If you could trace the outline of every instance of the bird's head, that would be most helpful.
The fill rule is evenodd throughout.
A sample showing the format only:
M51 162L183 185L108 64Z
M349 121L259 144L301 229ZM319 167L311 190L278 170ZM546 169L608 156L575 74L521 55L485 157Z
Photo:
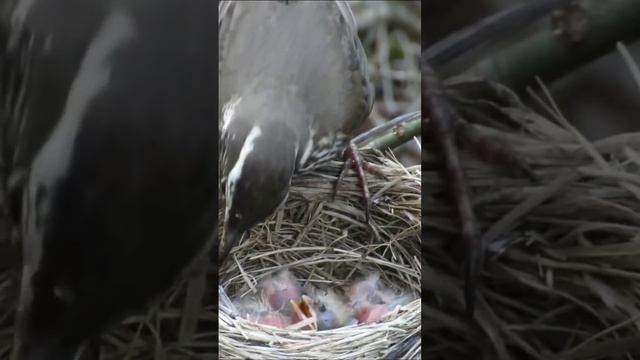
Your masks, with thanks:
M317 290L313 288L307 287L306 290L312 296L310 297L305 295L304 299L309 303L316 317L318 330L327 330L349 325L357 324L353 316L353 309L347 304L345 299L337 293L330 289L321 290Z
M290 272L285 270L273 276L269 276L258 284L263 301L276 311L283 311L288 312L290 309L290 301L297 301L302 297L301 289L294 276Z
M239 100L225 110L221 131L222 177L224 197L224 240L223 249L219 258L220 262L224 261L228 253L251 227L270 216L286 200L291 180L300 160L301 145L301 122L306 126L306 120L302 117L303 111L288 103L284 103L282 107L277 107L257 101L253 105L251 100Z

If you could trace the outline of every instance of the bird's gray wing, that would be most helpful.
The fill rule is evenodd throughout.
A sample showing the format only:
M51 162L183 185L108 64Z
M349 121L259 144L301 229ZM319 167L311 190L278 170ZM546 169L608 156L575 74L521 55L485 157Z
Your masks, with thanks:
M222 21L225 17L225 15L233 3L233 1L225 0L219 2L218 9L218 20L219 26L222 22Z
M360 100L354 103L354 108L352 114L358 120L354 120L348 127L343 130L346 132L351 132L363 122L368 116L372 109L374 98L374 87L370 80L369 75L368 63L366 53L358 36L356 19L350 7L346 1L337 0L335 4L345 24L343 36L347 38L343 41L350 41L351 43L349 56L354 59L354 66L350 69L352 74L353 80L359 93ZM357 82L360 82L360 88L357 87Z
M219 4L219 69L220 75L219 112L226 103L245 86L256 81L279 81L299 87L299 91L314 118L315 133L318 137L338 129L348 133L358 127L371 111L374 92L370 82L366 54L358 37L355 17L346 1L282 1L278 2L224 1Z

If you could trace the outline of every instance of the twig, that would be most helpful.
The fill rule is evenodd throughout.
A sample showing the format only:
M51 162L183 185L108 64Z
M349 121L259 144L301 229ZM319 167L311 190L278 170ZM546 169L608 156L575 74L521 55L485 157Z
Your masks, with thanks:
M546 15L552 10L562 4L568 2L568 0L538 0L516 6L485 18L469 27L454 33L442 40L426 49L423 55L423 59L435 67L448 62L472 50L482 44L513 32L516 29L521 28L533 22Z
M396 126L394 131L371 141L367 145L367 147L383 151L387 149L393 149L405 143L416 136L420 136L422 120L418 118L407 122L405 125L401 124ZM421 116L419 112L417 116Z
M498 53L494 54L466 71L470 74L491 78L517 91L522 90L538 76L545 81L550 81L570 72L578 67L611 51L618 41L631 41L640 37L640 1L634 0L584 0L580 2L584 10L584 16L589 22L580 41L564 41L551 31L545 29L521 41Z
M410 113L401 115L385 123L360 134L352 139L355 144L360 145L377 137L384 135L391 129L397 126L417 120L423 118L420 111Z
M482 261L485 246L479 242L476 218L470 200L469 189L466 182L455 143L454 138L455 125L458 115L445 97L444 88L429 64L425 61L423 65L422 101L423 113L429 117L433 125L434 135L444 158L446 175L449 179L450 190L456 202L461 224L461 235L467 250L467 254L465 274L465 299L467 314L472 315L474 311L475 289L482 266Z

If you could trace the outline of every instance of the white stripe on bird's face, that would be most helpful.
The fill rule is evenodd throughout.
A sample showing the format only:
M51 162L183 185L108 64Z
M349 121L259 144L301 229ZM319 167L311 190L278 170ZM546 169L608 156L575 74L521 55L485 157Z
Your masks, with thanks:
M23 233L23 248L24 262L20 306L22 310L31 303L32 291L30 283L32 276L36 273L41 262L44 230L43 224L50 210L50 203L56 183L67 173L72 157L72 150L81 125L91 104L109 84L111 73L109 57L120 46L134 37L134 29L132 17L121 9L113 11L108 15L94 38L88 47L69 92L63 113L51 134L36 155L32 164L24 200L25 210L22 227ZM25 4L30 1L22 0Z
M248 156L253 150L256 139L262 135L261 127L257 126L254 126L246 137L236 162L235 163L229 173L225 191L225 199L226 203L225 212L225 230L226 228L226 224L229 219L229 214L233 201L233 197L235 194L235 189L237 181L241 177L244 164Z

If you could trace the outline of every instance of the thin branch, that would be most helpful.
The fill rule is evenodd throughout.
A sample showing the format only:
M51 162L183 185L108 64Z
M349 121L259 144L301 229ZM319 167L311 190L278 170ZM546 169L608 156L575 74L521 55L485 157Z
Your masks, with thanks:
M423 55L423 59L429 62L432 66L436 67L448 62L472 50L482 44L513 32L513 31L524 27L546 15L554 9L568 2L568 0L539 0L518 5L498 13L485 18L474 24L464 29L454 33L442 40L426 49Z
M410 121L405 124L401 124L396 126L393 131L369 142L366 146L383 151L387 149L393 149L407 142L417 136L421 136L421 128L422 120L418 118ZM418 113L420 117L421 113Z
M456 202L461 224L461 234L464 244L467 249L467 254L465 274L465 296L466 308L469 315L473 315L476 292L476 286L482 266L482 262L485 252L485 246L479 242L477 223L470 199L469 189L466 182L455 141L455 124L459 116L446 98L443 86L435 73L425 60L423 66L422 101L423 113L429 117L432 123L435 137L444 158L446 174L449 180L450 191Z
M587 24L581 39L577 40L567 41L549 29L545 29L521 41L498 53L493 54L467 71L468 73L493 79L515 90L521 91L538 76L546 82L553 80L615 49L616 43L637 40L640 36L640 1L634 0L584 0L580 2Z
M352 139L353 142L358 145L362 144L375 138L386 134L389 130L397 126L414 121L422 118L421 111L417 111L406 114L401 115L395 118L388 122L382 124L376 127L362 133Z

